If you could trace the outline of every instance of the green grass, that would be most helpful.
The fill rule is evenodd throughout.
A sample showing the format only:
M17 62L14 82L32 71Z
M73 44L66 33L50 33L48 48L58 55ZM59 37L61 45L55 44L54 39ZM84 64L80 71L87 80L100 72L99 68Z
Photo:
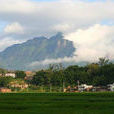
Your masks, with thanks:
M9 93L6 94L0 94L0 114L114 114L114 93Z

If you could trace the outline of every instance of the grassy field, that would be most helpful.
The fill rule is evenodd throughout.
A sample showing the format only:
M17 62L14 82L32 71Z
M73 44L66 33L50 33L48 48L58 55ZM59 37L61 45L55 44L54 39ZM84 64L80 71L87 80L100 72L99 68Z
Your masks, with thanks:
M0 114L114 114L114 93L10 93L8 94L0 94Z

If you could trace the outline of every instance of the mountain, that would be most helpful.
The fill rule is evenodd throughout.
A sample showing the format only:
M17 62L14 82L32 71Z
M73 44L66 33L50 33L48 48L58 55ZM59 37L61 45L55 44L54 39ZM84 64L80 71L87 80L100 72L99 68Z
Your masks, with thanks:
M64 39L62 33L57 33L56 35L51 37L52 38L41 37L37 37L33 39L27 41L21 44L16 44L9 47L2 52L0 52L0 65L2 65L1 67L9 69L18 70L25 70L29 69L27 65L31 64L32 62L39 61L39 62L44 60L47 59L55 59L59 58L70 57L72 56L75 49L72 42Z

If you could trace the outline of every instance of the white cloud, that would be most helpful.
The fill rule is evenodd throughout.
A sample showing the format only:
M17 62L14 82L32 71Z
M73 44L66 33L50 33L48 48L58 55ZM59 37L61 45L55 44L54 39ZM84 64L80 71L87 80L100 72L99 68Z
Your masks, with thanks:
M12 45L13 44L22 43L20 41L12 39L13 38L6 37L8 38L1 39L0 42L0 51L2 51L7 47Z
M0 0L0 19L13 24L9 24L5 29L5 38L7 37L11 37L12 34L15 41L25 39L35 37L41 35L51 35L57 32L57 31L61 31L70 36L66 38L73 38L69 40L71 40L75 42L78 46L77 53L74 53L80 55L80 60L91 60L91 58L94 54L95 59L98 57L102 56L106 56L108 55L114 57L112 52L113 52L114 47L113 46L113 42L114 30L113 32L114 27L106 25L107 26L99 25L102 21L106 20L110 20L113 24L114 16L114 3L112 0L108 0L104 2L99 2L98 0L95 2L82 2L82 0L59 0L55 2L33 2L29 0ZM4 33L1 33L0 40L2 42L3 38ZM20 34L18 33L23 33L23 29L24 30L24 34ZM0 46L0 49L2 49L2 46ZM75 40L76 36L78 38ZM97 53L99 55L96 57ZM18 22L17 24L14 22ZM9 33L13 33L11 34L7 34ZM4 44L5 46L5 41Z
M33 32L30 34L39 34L52 33L57 31L58 30L65 31L63 32L73 31L74 27L76 29L80 28L87 27L93 24L99 23L103 20L108 20L106 19L113 20L114 20L114 3L113 1L101 2L95 1L97 2L82 2L79 0L73 0L65 1L61 0L54 2L33 2L29 0L0 0L0 19L5 21L12 22L18 22L27 27L30 32ZM73 25L73 29L72 27Z
M30 64L29 65L30 68L42 65L47 65L57 63L70 62L74 62L72 61L78 62L76 59L75 55L74 57L67 57L54 59L46 59L42 61L37 61L33 62Z
M114 52L113 54L114 46L114 26L110 26L102 25L97 24L97 25L92 26L86 29L82 29L76 30L76 31L65 35L65 39L67 39L73 41L74 45L75 49L76 47L76 53L75 51L74 55L77 55L77 60L80 61L95 61L99 59L97 58L103 57L107 57L111 59L114 59Z
M90 27L83 29L79 29L74 32L70 33L64 35L64 38L68 40L73 41L74 46L76 49L76 50L73 57L67 57L55 59L46 59L42 61L37 61L33 62L28 66L31 68L36 67L41 65L45 65L57 63L70 62L75 62L77 63L83 61L92 62L96 62L101 57L106 57L112 60L114 59L114 52L113 54L114 46L114 26L110 26L97 24Z
M5 33L9 33L22 34L24 33L24 29L19 23L15 22L15 23L10 24L5 27L4 31Z
M70 29L74 27L72 25L66 24L57 24L59 25L55 25L53 28L52 26L52 30L63 32L67 32L66 31L68 32L70 30L72 30ZM71 26L72 26L72 27L71 27Z
M28 0L0 0L0 12L3 13L33 13L35 10L35 4L34 4Z

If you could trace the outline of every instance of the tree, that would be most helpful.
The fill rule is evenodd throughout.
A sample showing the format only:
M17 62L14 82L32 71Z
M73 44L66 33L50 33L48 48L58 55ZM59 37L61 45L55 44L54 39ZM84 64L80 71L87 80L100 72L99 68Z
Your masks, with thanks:
M14 79L11 77L0 77L0 87L8 87L8 84Z
M109 59L108 59L104 57L105 58L99 58L99 60L98 64L101 66L103 66L109 64Z
M99 76L103 75L103 77L104 75L107 81L105 82L108 84L114 83L114 64L110 63L112 64L108 64L104 66L100 67L99 72Z
M16 71L15 75L16 73L16 78L20 78L23 79L27 76L26 75L24 71Z
M62 63L57 63L59 64L50 64L49 66L49 70L54 71L58 71L65 68L63 67Z
M52 85L61 86L64 88L65 84L64 72L64 68L62 64L63 63L61 63L57 64L49 65L49 69L51 76L51 83ZM52 72L53 72L53 73L52 74ZM53 76L52 77L52 75L53 75Z
M3 77L7 71L4 69L0 68L0 72L2 75Z
M96 76L93 80L93 85L98 86L106 86L107 85L106 81L106 77L104 76Z
M66 68L64 73L65 75L66 84L69 85L77 85L77 82L78 80L84 82L82 81L83 79L84 78L82 78L84 74L82 73L86 71L85 70L84 67L80 67L76 65L72 66L68 66L70 67ZM83 75L82 76L82 74L83 74ZM84 80L84 81L85 81L86 80Z
M37 86L48 85L49 83L49 81L47 75L48 72L47 72L43 70L37 72L36 73L33 78L31 82L32 84Z
M63 82L62 84L62 79L61 75L59 71L55 71L54 70L53 75L51 79L51 84L54 86L62 86Z

